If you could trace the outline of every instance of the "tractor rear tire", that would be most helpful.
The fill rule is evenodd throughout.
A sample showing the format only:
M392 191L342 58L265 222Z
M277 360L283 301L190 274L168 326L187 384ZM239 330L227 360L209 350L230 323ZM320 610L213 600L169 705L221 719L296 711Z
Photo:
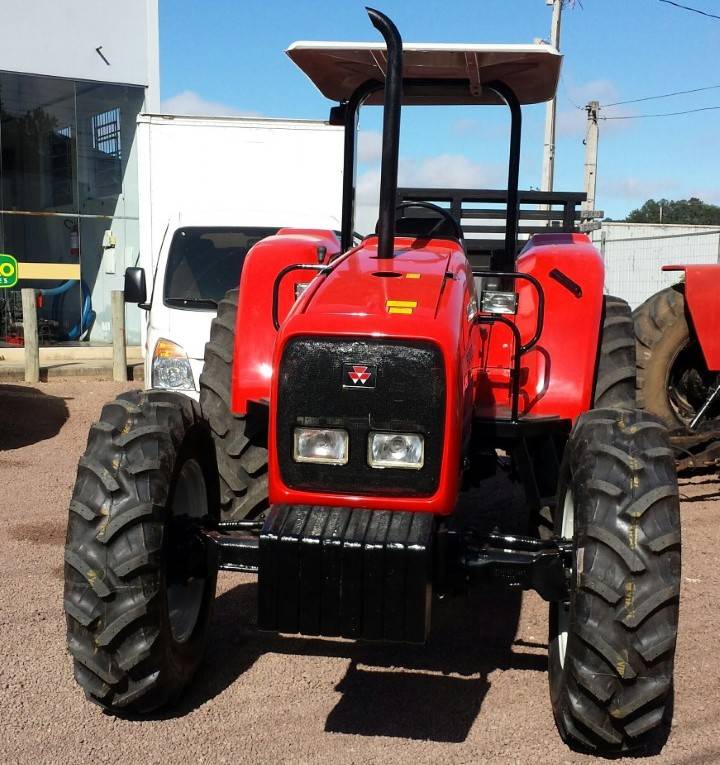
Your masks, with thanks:
M627 302L617 297L604 296L603 321L599 349L598 363L593 398L593 408L606 408L635 409L635 378L636 372L635 343L631 310Z
M592 405L592 409L609 408L635 410L636 382L635 342L631 309L626 301L613 296L604 296L603 315ZM557 450L563 447L538 450L535 459L535 479L542 497L554 497L557 489L558 465ZM533 524L542 539L551 539L554 533L555 515L552 502L539 508L533 517Z
M566 449L561 475L556 531L559 536L573 538L572 555L573 560L569 602L551 604L549 662L550 695L556 724L564 741L573 748L611 756L630 751L652 752L665 743L672 714L674 656L678 624L680 579L680 523L677 478L665 426L653 415L640 411L605 410L591 410L579 419Z
M267 419L259 416L234 414L231 410L231 389L236 320L239 290L235 289L228 292L219 304L217 316L212 322L210 340L206 345L204 367L200 377L200 401L201 409L211 428L220 478L221 525L258 517L268 508L267 461Z
M194 400L176 393L133 391L104 406L99 422L91 427L85 453L81 458L71 501L65 550L64 595L68 647L74 661L74 676L90 700L119 716L143 715L174 702L192 677L202 658L215 592L217 572L197 531L199 527L212 526L218 500L217 479L210 434Z
M634 313L634 319L637 355L637 396L638 406L657 415L672 429L687 427L717 382L717 375L708 371L698 343L686 317L683 285L676 285L660 291L646 300Z

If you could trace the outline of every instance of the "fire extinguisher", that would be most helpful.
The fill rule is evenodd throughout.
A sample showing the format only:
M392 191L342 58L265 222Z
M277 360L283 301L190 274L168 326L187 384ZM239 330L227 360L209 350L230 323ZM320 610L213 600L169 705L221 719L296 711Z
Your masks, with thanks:
M80 251L79 232L78 224L74 221L65 219L64 223L65 227L70 231L70 256L79 260Z

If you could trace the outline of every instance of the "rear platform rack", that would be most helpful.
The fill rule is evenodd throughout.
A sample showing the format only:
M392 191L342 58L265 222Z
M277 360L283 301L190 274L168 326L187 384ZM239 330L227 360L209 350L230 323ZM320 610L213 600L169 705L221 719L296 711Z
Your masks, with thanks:
M479 189L419 188L402 187L397 189L397 203L416 201L423 201L449 207L449 211L460 224L465 234L465 245L468 258L473 266L489 267L492 254L501 254L504 246L505 224L507 214L508 190ZM600 228L599 219L605 214L601 211L581 210L580 205L587 200L584 192L549 192L529 190L518 190L518 236L525 240L534 234L587 232ZM413 212L413 216L432 217L432 213ZM520 248L524 245L525 241L519 241Z

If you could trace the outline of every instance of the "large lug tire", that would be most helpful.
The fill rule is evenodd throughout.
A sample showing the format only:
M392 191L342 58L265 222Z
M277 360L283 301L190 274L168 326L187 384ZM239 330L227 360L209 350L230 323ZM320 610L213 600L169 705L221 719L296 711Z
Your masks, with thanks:
M608 408L635 409L635 378L636 372L635 343L631 310L627 302L617 297L604 296L603 320L599 348L598 364L593 395L593 408Z
M680 579L680 523L677 478L665 427L655 416L641 411L592 410L580 418L569 441L563 462L556 519L556 534L573 539L573 562L569 602L550 605L549 675L551 699L556 724L564 741L573 748L611 755L631 750L651 751L664 744L672 714L674 656L678 623Z
M219 304L217 316L212 323L210 341L206 344L204 367L200 379L200 402L203 416L207 418L212 432L220 478L221 523L228 523L258 517L268 508L267 468L267 418L250 414L246 416L234 415L231 410L231 386L237 309L239 290L235 289L228 292Z
M635 376L636 372L635 343L631 310L627 302L617 297L604 296L603 313L593 394L592 409L611 408L630 410L635 409ZM539 449L535 457L535 478L542 497L553 498L556 491L559 461L555 455L563 448L558 444L550 444L547 448ZM535 517L535 524L541 538L548 539L554 535L555 513L552 501L540 508Z
M90 700L119 715L143 715L175 701L195 672L202 657L215 591L217 573L197 532L198 527L214 525L218 499L217 478L209 432L194 401L181 394L133 391L104 406L99 422L91 427L85 454L81 457L71 502L65 551L65 605L68 647L74 661L74 676Z
M716 383L716 375L708 371L700 348L686 317L684 291L680 285L667 288L655 294L636 309L633 316L634 320L637 355L637 396L638 406L657 415L671 428L685 427L689 424Z

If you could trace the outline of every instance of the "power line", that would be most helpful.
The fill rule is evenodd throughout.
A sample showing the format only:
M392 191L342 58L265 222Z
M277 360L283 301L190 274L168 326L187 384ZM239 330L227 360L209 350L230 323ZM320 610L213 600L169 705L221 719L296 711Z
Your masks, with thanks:
M597 117L601 120L622 120L633 119L650 118L674 116L720 109L720 106L708 106L710 107L705 107L681 111L665 113L633 115L617 116L609 116Z
M560 78L560 82L562 86L564 93L565 97L569 102L572 105L576 108L580 110L584 110L586 108L577 104L570 96L569 91L565 83L563 75L561 73Z
M708 86L686 90L677 91L669 93L646 97L621 101L602 105L606 108L621 105L636 103L653 100L661 99L674 96L695 93L708 90L720 88L720 84L716 85Z
M702 15L706 17L720 20L720 16L706 12L702 10L683 5L672 0L658 0L664 3L669 4L678 8L692 12Z

